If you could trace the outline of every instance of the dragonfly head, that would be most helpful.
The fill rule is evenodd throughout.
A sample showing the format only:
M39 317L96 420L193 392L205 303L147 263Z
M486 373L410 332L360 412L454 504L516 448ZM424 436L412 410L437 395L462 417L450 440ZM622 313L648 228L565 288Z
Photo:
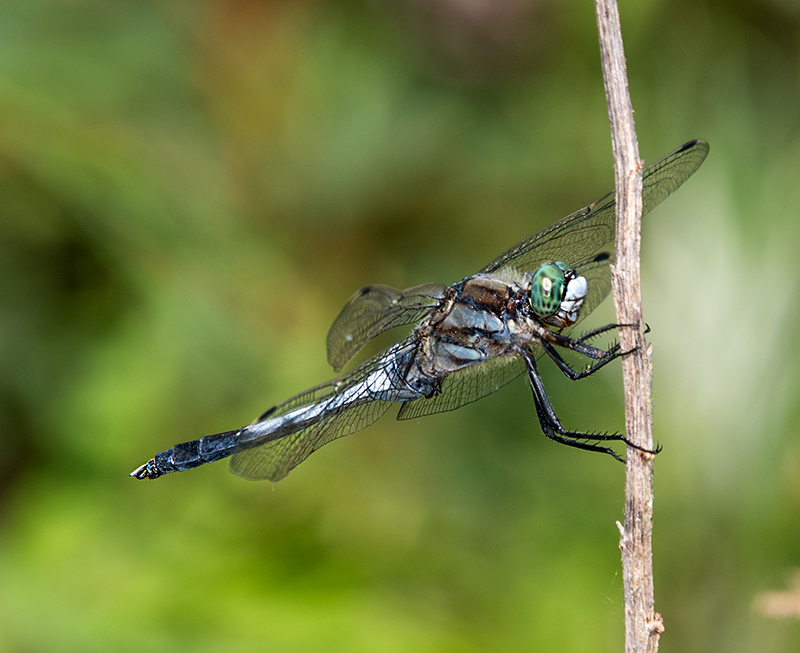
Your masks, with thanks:
M548 324L560 328L568 327L577 322L584 299L588 292L588 285L585 278L577 275L567 264L561 261L554 261L540 266L532 276L530 296L530 304L535 314Z

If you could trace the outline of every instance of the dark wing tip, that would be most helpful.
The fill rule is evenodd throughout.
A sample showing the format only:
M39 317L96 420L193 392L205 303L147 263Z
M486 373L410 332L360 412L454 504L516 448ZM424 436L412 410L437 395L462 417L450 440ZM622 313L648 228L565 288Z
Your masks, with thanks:
M710 146L708 142L702 139L694 139L684 144L671 154L664 158L669 158L675 155L692 150L701 157L699 162L701 163L705 160L710 150Z

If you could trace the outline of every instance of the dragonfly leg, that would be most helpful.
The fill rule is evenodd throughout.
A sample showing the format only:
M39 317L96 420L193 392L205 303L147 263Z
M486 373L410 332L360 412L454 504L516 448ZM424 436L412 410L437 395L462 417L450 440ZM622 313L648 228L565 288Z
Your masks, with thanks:
M606 351L587 344L588 340L608 331L619 328L632 328L639 325L617 324L610 324L592 330L577 338L555 333L550 333L551 344L570 349L588 357L602 362L588 372L589 374L598 369L620 355L625 355L632 353L635 349L625 352L619 352L619 343L615 344ZM560 361L553 355L552 350L548 350L548 354L552 357L562 370L566 370ZM650 331L649 325L646 325L645 334ZM568 377L573 378L570 373L565 371ZM567 369L572 369L567 365ZM605 359L610 356L609 360Z
M661 450L660 446L652 451L641 447L631 442L623 435L617 433L609 434L573 432L565 429L556 415L537 370L534 356L530 351L522 350L521 354L524 358L538 416L542 430L547 437L557 442L580 449L608 454L621 462L626 461L612 449L597 443L614 441L623 443L646 453L656 454Z
M547 341L552 345L560 346L596 360L602 360L611 353L616 355L620 346L616 343L606 351L590 345L585 342L586 339L592 337L616 327L618 325L608 325L600 330L596 330L577 339L557 333L552 333L548 334Z
M585 342L601 334L618 328L629 327L633 327L637 325L609 324L604 326L593 329L583 334L579 337L573 339L578 342Z
M605 332L619 328L637 328L639 325L635 323L633 324L610 324L593 329L583 334L574 340L583 342ZM645 327L644 334L650 333L651 330L649 324L645 323Z
M589 376L610 362L629 352L619 353L619 345L616 345L603 354L605 355L583 371L580 372L574 369L567 363L553 346L546 342L539 343L564 374L572 380L578 380Z

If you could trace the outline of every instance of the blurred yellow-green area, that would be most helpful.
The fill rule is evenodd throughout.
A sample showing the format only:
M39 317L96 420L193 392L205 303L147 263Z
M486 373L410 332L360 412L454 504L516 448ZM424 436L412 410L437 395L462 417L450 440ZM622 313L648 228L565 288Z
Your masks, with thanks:
M244 425L273 404L333 376L325 356L326 329L354 290L371 282L406 287L431 281L451 283L473 273L514 243L613 188L611 147L592 3L556 0L4 0L0 9L0 652L116 651L349 652L620 651L623 644L623 607L616 520L622 519L624 468L610 458L560 446L542 436L529 390L523 380L457 411L403 423L386 416L369 429L325 447L278 484L248 482L228 473L224 461L148 483L128 478L129 471L172 444ZM641 154L650 163L694 137L711 142L709 160L682 189L645 219L643 238L644 310L654 348L656 437L665 448L656 461L655 554L656 607L665 618L662 652L800 651L800 430L797 303L800 296L800 5L790 0L624 0L621 13ZM543 379L567 429L617 431L624 426L619 364L574 384L543 360ZM587 325L614 321L609 299Z

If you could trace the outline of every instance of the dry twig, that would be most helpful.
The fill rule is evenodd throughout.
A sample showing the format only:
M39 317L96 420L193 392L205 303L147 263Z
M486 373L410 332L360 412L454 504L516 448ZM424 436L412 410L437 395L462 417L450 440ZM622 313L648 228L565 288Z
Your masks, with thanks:
M643 163L639 157L616 0L595 0L604 80L611 125L615 170L617 207L616 262L612 269L612 284L618 324L634 324L638 327L620 329L620 343L623 351L634 351L622 360L625 397L627 438L647 450L653 450L651 395L651 376L650 348L645 343L641 306L640 259ZM626 496L623 527L620 523L626 634L626 653L656 653L660 635L664 629L660 614L654 612L654 591L652 569L653 456L628 447L626 471Z

